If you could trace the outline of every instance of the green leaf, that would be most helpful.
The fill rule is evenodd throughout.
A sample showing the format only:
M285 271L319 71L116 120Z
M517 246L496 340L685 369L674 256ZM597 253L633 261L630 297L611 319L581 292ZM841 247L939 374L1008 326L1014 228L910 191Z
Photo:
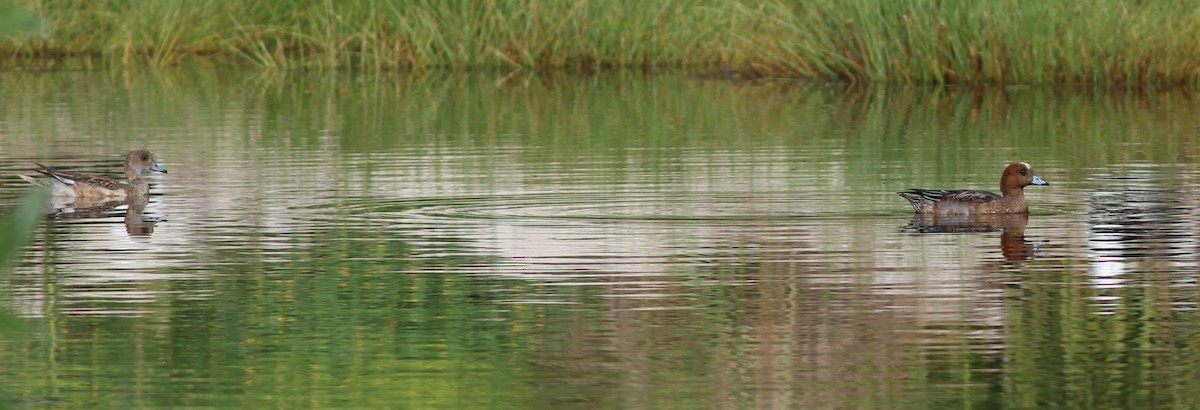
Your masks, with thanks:
M49 198L49 193L44 189L36 188L29 191L18 203L11 212L7 219L0 228L0 273L8 274L9 266L14 258L27 241L38 222L44 218L45 208Z
M18 203L0 228L0 274L6 274L10 272L10 265L28 240L38 222L44 218L45 207L49 199L49 194L46 189L36 188L29 191ZM25 327L24 321L5 310L0 309L0 333L9 334L21 334Z

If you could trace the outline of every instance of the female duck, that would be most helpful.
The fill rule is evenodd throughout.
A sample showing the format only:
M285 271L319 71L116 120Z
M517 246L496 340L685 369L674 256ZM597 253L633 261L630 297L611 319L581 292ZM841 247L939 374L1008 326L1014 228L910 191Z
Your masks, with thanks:
M51 178L43 182L21 174L21 178L36 185L43 186L50 189L53 195L63 197L71 197L83 199L104 199L121 200L131 197L146 196L149 190L148 184L142 179L143 171L150 171L166 173L168 171L155 162L151 153L145 150L130 151L125 157L124 166L124 172L128 182L122 183L110 177L101 175L91 175L59 170L40 164L36 164L41 168L36 171Z
M1028 214L1028 204L1025 198L1023 188L1029 185L1050 185L1046 181L1035 175L1030 165L1024 162L1009 164L1005 169L1000 180L1001 196L990 192L971 190L936 190L914 189L897 193L909 201L917 213L950 215L989 214Z

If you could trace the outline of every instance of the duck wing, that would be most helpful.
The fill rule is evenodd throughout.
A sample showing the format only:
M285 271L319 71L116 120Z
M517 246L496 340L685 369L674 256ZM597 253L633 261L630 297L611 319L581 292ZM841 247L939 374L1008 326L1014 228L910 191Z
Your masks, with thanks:
M67 185L81 184L116 191L124 189L124 185L111 177L100 175L93 175L59 170L40 164L34 163L43 169L37 171Z
M922 189L911 189L906 191L898 192L898 194L908 200L916 212L920 213L932 210L935 203L942 202L943 204L952 203L957 203L961 204L970 203L983 203L993 201L1002 198L1001 196L990 192L969 190L944 190Z
M944 191L945 193L941 198L948 200L959 201L969 203L982 203L1002 199L1002 196L994 193L984 191L964 190L960 190L958 191Z

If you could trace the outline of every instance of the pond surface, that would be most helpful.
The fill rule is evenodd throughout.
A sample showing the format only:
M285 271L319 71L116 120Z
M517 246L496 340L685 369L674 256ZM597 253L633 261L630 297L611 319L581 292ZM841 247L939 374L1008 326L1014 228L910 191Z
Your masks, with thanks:
M1200 102L1186 90L1103 91L1067 88L856 88L777 81L739 82L665 74L558 75L286 73L278 76L191 67L165 72L11 72L0 75L0 204L9 208L26 187L16 173L30 173L34 162L117 175L121 153L150 148L170 174L153 174L150 203L62 211L40 227L24 257L0 283L10 308L33 321L28 335L6 334L0 354L0 395L17 408L993 408L1193 408L1200 403L1200 321L1196 310L1200 215ZM910 206L894 192L916 187L997 189L1000 171L1012 161L1026 161L1052 185L1028 187L1029 217L914 220Z

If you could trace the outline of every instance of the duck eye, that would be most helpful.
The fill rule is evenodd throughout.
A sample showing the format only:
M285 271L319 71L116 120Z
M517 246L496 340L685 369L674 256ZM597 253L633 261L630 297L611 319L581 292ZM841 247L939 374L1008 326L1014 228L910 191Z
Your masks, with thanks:
M149 158L150 157L146 154L142 154L141 157L142 160L148 160ZM1022 174L1024 174L1024 171L1022 171Z
M1026 175L1027 173L1027 169L1022 169L1019 171L1021 175Z

